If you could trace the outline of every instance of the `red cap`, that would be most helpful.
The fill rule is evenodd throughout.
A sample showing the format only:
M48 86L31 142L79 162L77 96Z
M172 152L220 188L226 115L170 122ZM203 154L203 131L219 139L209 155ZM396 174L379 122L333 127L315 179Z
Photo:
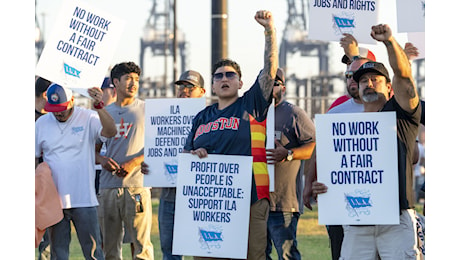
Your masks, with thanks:
M370 61L374 61L375 63L376 59L375 56L371 51L366 48L359 47L359 56L365 58L369 59ZM342 58L342 63L347 64L351 63L351 61L348 56L344 55Z
M57 84L53 83L48 88L46 93L47 97L47 102L44 107L45 111L50 112L59 112L64 111L68 109L68 106L72 98L72 91L61 86Z

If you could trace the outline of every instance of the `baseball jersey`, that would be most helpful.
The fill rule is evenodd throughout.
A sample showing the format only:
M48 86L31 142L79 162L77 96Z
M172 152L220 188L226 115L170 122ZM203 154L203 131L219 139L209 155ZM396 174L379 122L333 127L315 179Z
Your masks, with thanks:
M263 198L269 198L269 189L268 170L266 160L265 144L266 140L266 118L268 110L272 97L267 101L264 97L257 79L252 87L247 91L232 104L221 110L218 109L218 104L216 103L207 107L198 113L194 119L191 131L187 139L184 149L189 151L201 148L205 148L209 154L242 155L253 156L251 203Z

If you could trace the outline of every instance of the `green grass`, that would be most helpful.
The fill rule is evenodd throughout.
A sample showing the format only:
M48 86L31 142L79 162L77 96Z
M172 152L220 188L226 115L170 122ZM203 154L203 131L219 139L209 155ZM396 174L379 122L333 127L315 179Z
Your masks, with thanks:
M298 246L303 259L322 260L327 260L331 259L331 256L328 237L326 229L324 225L318 225L318 219L317 205L313 205L313 210L311 211L307 209L301 217L298 224ZM162 259L162 255L160 247L157 218L158 206L156 199L153 203L153 222L151 235L151 240L154 246L154 257L158 260ZM74 230L72 230L72 239L70 247L70 260L84 260L84 259L76 234ZM127 260L131 259L131 254L129 244L123 244L123 258ZM422 204L417 204L416 210L421 213L422 211ZM274 250L271 255L272 259L277 259L277 255ZM192 260L193 257L186 256L184 260ZM37 260L38 250L35 248L35 257Z

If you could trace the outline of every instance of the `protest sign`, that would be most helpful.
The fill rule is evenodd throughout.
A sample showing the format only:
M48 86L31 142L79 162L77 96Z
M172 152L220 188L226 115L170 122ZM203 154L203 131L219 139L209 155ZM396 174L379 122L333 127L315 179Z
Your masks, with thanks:
M309 19L308 38L312 40L333 41L340 41L344 33L352 34L360 44L377 44L370 36L371 27L376 24L378 20L379 4L379 0L369 1L345 0L314 0L309 2Z
M396 3L397 16L398 32L425 32L425 0L397 0Z
M425 32L408 32L407 35L408 42L412 43L418 50L419 54L418 56L414 58L414 60L423 59L425 58Z
M274 149L275 147L275 139L279 140L279 138L276 138L275 127L274 105L274 100L269 107L269 108L266 121L267 122L266 127L266 134L267 138L266 145L266 149ZM269 177L269 192L273 192L275 188L275 165L273 164L267 164L268 173Z
M179 159L175 213L173 240L173 254L196 256L245 259L247 255L250 204L252 181L252 156L219 155L213 154L201 159L197 155L187 154L179 154Z
M354 225L399 224L399 200L398 183L396 121L395 112L381 112L369 113L332 114L316 115L315 120L316 129L317 161L317 180L329 187L326 193L318 195L318 224L339 225L350 224Z
M65 87L70 88L76 92L88 97L87 89L93 87L100 87L108 69L117 44L122 34L125 22L103 11L98 10L87 3L83 1L63 1L63 5L61 8L53 30L51 35L47 41L39 60L36 69L36 75L40 76Z
M177 157L182 151L189 133L192 127L192 122L196 114L204 108L206 104L205 98L165 98L161 99L145 99L145 132L144 161L149 167L149 174L144 176L144 186L149 187L175 187L176 183L178 162Z

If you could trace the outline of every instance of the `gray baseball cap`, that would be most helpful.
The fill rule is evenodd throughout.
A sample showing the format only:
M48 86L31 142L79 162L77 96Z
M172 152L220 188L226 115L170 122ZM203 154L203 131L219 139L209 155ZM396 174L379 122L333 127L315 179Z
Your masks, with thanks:
M191 84L195 86L204 87L204 80L200 73L197 72L192 70L188 70L181 74L181 75L178 81L175 82L176 85L180 84L187 83Z

